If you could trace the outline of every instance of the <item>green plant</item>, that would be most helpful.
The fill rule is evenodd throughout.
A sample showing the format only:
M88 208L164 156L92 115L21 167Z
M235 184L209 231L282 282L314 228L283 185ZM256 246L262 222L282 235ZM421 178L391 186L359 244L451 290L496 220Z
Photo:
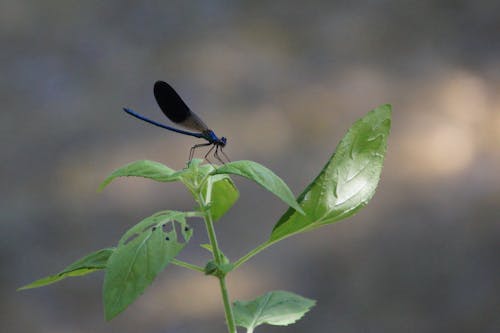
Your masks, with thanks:
M287 185L271 171L260 164L250 161L236 161L217 167L194 160L183 170L175 171L157 162L149 161L137 161L115 170L101 185L100 191L117 177L130 176L144 177L161 182L181 181L192 195L198 206L194 211L187 212L164 210L146 218L125 232L115 247L98 250L73 263L57 274L39 280L18 289L27 289L44 286L71 276L79 276L103 269L105 273L103 294L106 319L110 320L127 308L169 263L216 277L219 282L229 332L236 332L236 326L244 327L251 333L259 324L288 325L300 319L316 302L286 291L272 291L249 302L237 301L231 305L225 281L226 276L264 249L288 237L339 221L354 214L367 204L375 192L383 165L391 120L391 105L383 105L370 112L353 125L337 147L335 152L315 179L296 200ZM253 181L273 193L290 207L273 227L270 238L234 262L230 262L221 250L216 237L214 223L222 217L238 199L239 193L229 175L238 175ZM211 253L213 258L203 267L175 259L191 238L193 229L186 219L203 218L210 243L200 245Z

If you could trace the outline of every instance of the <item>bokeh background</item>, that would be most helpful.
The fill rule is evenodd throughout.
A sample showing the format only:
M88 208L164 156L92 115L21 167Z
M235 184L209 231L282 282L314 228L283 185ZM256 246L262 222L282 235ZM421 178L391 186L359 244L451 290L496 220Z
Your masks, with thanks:
M0 136L1 153L0 332L146 332L151 333L222 332L226 329L216 280L173 266L160 275L140 299L115 320L105 323L101 301L102 272L35 290L16 293L15 288L63 268L67 264L93 250L114 245L121 234L140 219L162 209L192 209L193 201L180 184L159 184L141 179L118 179L102 193L95 193L100 182L114 169L136 159L151 159L182 169L194 140L152 127L121 112L126 105L154 119L165 121L154 101L151 87L158 78L170 82L187 102L218 134L229 137L226 151L233 160L251 159L270 167L286 181L297 195L315 177L353 121L382 103L393 103L393 128L379 190L367 208L349 220L287 240L266 250L228 278L232 299L249 299L274 289L289 290L317 300L319 304L298 323L288 328L265 326L259 332L500 332L500 37L500 2L496 1L233 1L4 1L0 1ZM219 239L227 255L235 260L265 239L286 207L270 194L245 180L235 179L242 198L217 226ZM194 221L196 236L181 257L202 265L209 256L195 244L206 241L203 226Z

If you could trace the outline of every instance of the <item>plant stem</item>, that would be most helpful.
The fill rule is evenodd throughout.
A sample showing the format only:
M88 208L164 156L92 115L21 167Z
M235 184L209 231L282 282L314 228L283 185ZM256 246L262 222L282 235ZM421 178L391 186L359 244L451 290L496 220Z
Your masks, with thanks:
M233 270L234 270L250 259L254 256L268 247L274 244L276 242L266 241L258 246L236 261L234 262L233 266Z
M200 272L204 273L204 268L193 264L188 263L184 261L179 260L174 258L175 259L172 259L171 263L175 265L189 269Z
M223 300L225 313L226 321L228 327L228 331L231 333L237 333L236 328L236 326L234 316L227 289L225 280L225 276L221 276L223 277L218 277L219 279L219 283Z
M261 244L233 263L233 270L234 270L250 259L254 256L262 251L268 247L284 239L292 236L299 233L314 229L317 227L306 227L288 235L284 237L273 240L269 240Z
M205 214L204 219L208 235L212 249L214 260L216 264L220 267L222 263L222 259L215 232L214 225L211 213L205 204L205 202L201 194L199 192L198 196L198 200L201 207ZM229 333L237 333L236 326L227 288L224 274L218 276L221 293L223 301L226 320L227 325Z

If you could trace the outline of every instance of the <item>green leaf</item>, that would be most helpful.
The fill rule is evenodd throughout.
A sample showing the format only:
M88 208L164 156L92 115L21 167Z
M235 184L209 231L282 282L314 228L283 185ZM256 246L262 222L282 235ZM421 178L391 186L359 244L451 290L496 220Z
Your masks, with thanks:
M305 216L298 214L294 209L289 209L280 219L273 229L269 241L273 243L288 236L314 229L320 226L338 221L354 214L367 204L374 194L379 180L383 165L391 122L391 105L383 105L370 112L352 125L348 132L339 144L334 154L316 178L299 197L298 201L305 212Z
M211 244L205 243L204 244L200 244L200 248L201 247L207 250L211 253L213 253L213 250Z
M106 248L94 252L76 261L65 268L57 274L45 277L17 289L18 290L22 290L35 288L45 286L59 281L68 277L82 276L105 268L108 259L115 249L111 248Z
M233 174L241 176L254 181L261 186L277 196L283 201L295 210L303 214L303 211L295 199L294 195L283 180L267 168L253 161L236 161L234 162L228 163L217 168L214 172L214 174Z
M162 211L143 220L126 232L120 240L116 249L109 259L107 264L104 285L104 302L106 319L110 320L124 310L139 296L143 293L146 287L150 285L158 273L164 269L186 245L192 235L192 230L185 221L185 213L174 211ZM182 237L177 236L180 228Z
M127 177L131 176L147 178L161 182L166 182L175 181L179 179L179 172L176 172L168 167L158 162L147 160L139 160L131 163L117 169L100 184L98 191L101 191L109 184L115 179L119 177Z
M232 207L239 197L239 192L230 178L226 175L214 175L209 177L202 190L205 202L206 205L210 207L210 212L214 221L219 219Z
M266 324L282 326L286 326L295 322L298 320L315 305L315 301L290 292L282 291L272 291L251 301L237 301L233 303L233 308L236 324L239 326L247 328L247 332L253 332L254 328L262 324Z

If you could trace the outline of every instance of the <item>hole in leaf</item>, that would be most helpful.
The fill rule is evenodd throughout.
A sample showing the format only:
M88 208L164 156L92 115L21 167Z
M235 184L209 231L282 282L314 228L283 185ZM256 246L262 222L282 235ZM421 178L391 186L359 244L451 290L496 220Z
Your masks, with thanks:
M175 232L174 225L173 221L169 221L169 222L163 224L162 227L163 232L168 233Z

